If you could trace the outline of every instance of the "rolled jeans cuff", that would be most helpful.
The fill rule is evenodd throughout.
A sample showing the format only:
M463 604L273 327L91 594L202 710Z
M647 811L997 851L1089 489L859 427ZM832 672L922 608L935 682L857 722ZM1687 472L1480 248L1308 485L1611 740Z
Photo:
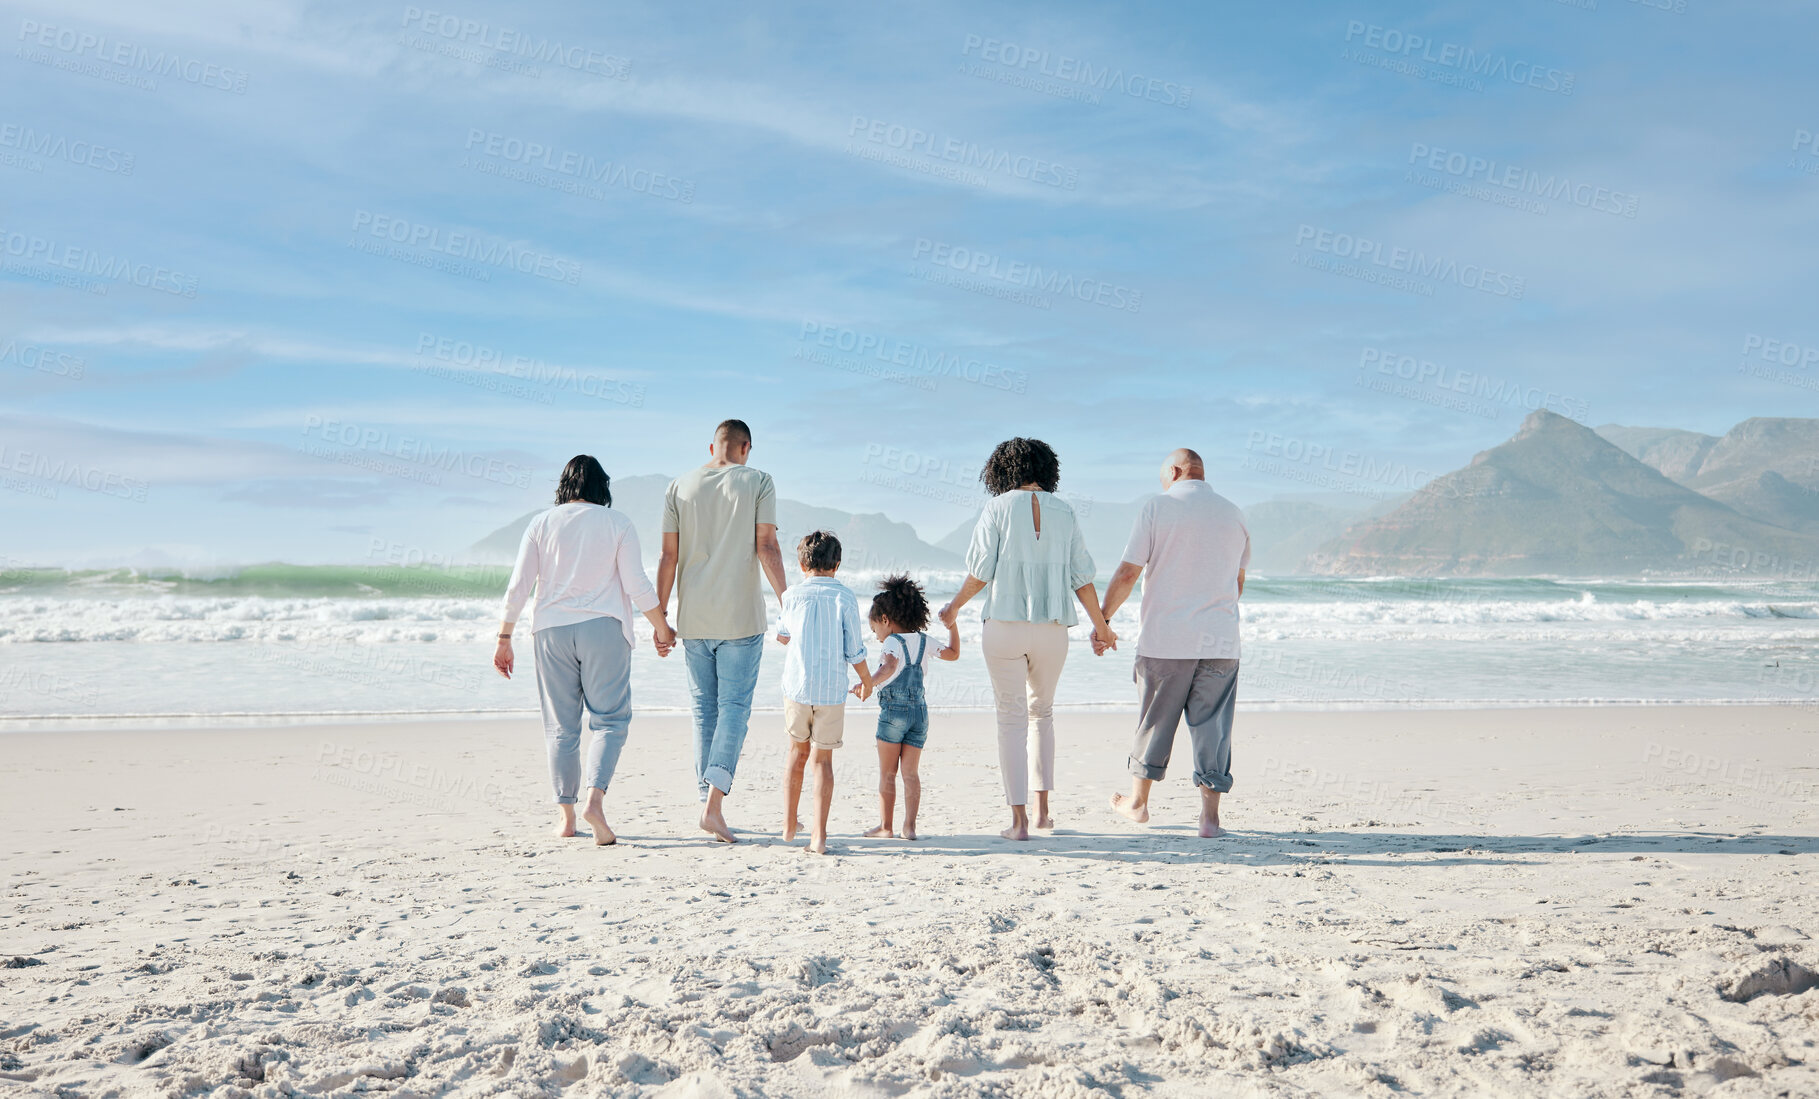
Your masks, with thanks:
M577 797L573 796L556 796L555 803L559 805L570 805L577 804Z
M723 795L730 793L733 777L732 773L724 767L716 766L710 766L704 769L703 778L710 787L721 791ZM709 798L708 790L701 790L699 799L704 802Z
M1166 772L1165 767L1157 766L1146 763L1133 756L1128 759L1128 770L1133 776L1152 781L1164 779Z

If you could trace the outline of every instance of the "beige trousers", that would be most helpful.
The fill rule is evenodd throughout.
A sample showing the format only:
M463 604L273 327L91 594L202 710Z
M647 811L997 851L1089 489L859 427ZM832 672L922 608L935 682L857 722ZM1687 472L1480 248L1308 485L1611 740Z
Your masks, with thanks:
M1057 622L1028 622L987 619L983 624L981 647L995 694L1001 776L1009 806L1027 805L1032 785L1036 791L1053 791L1055 744L1053 698L1068 650L1068 628Z

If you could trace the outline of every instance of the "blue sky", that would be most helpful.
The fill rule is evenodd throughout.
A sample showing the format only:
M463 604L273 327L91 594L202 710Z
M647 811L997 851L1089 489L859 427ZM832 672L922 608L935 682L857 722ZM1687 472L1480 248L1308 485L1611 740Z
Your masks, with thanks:
M969 475L999 438L1033 433L1063 453L1064 491L1118 501L1146 492L1167 447L1196 446L1217 486L1242 504L1316 489L1360 499L1408 488L1505 439L1536 404L1584 420L1722 430L1751 415L1813 415L1819 370L1813 302L1819 118L1810 50L1819 18L1802 4L1514 0L1500 4L740 5L168 3L65 1L0 12L0 559L46 564L366 561L376 541L448 555L543 501L563 460L590 451L616 476L675 472L700 459L712 424L734 414L753 423L759 464L791 498L902 518L936 539L968 515Z

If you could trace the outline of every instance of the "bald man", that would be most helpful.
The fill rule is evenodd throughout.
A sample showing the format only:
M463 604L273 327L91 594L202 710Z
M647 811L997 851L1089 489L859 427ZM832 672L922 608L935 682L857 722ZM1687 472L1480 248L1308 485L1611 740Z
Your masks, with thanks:
M1181 447L1170 454L1161 467L1162 495L1147 502L1138 518L1120 564L1107 587L1101 610L1108 621L1143 578L1134 678L1140 689L1140 715L1129 766L1133 777L1132 793L1112 795L1112 808L1138 824L1149 821L1148 795L1153 782L1165 776L1178 726L1185 715L1192 740L1195 784L1201 791L1200 837L1224 836L1219 817L1220 796L1231 789L1231 737L1240 651L1238 606L1251 553L1248 532L1239 508L1206 485L1203 460L1195 451Z

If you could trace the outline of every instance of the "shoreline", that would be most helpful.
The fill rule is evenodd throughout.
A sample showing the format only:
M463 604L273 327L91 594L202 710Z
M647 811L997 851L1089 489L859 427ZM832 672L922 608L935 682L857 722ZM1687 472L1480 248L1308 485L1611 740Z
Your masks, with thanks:
M216 729L305 727L354 723L405 725L438 722L541 721L536 709L392 711L299 711L194 713L0 715L0 734L60 731L77 732L139 729L153 731L202 727ZM1666 699L1610 698L1600 699L1458 700L1335 699L1331 700L1239 700L1238 713L1304 714L1417 713L1603 709L1656 709L1819 708L1819 703L1806 699ZM1084 715L1131 715L1137 710L1135 702L1054 703L1055 712ZM693 714L688 708L651 708L634 709L633 719L687 719ZM994 713L989 708L929 706L932 715L975 716ZM871 703L849 705L849 713L871 716L879 707ZM782 715L782 706L752 705L752 714Z

